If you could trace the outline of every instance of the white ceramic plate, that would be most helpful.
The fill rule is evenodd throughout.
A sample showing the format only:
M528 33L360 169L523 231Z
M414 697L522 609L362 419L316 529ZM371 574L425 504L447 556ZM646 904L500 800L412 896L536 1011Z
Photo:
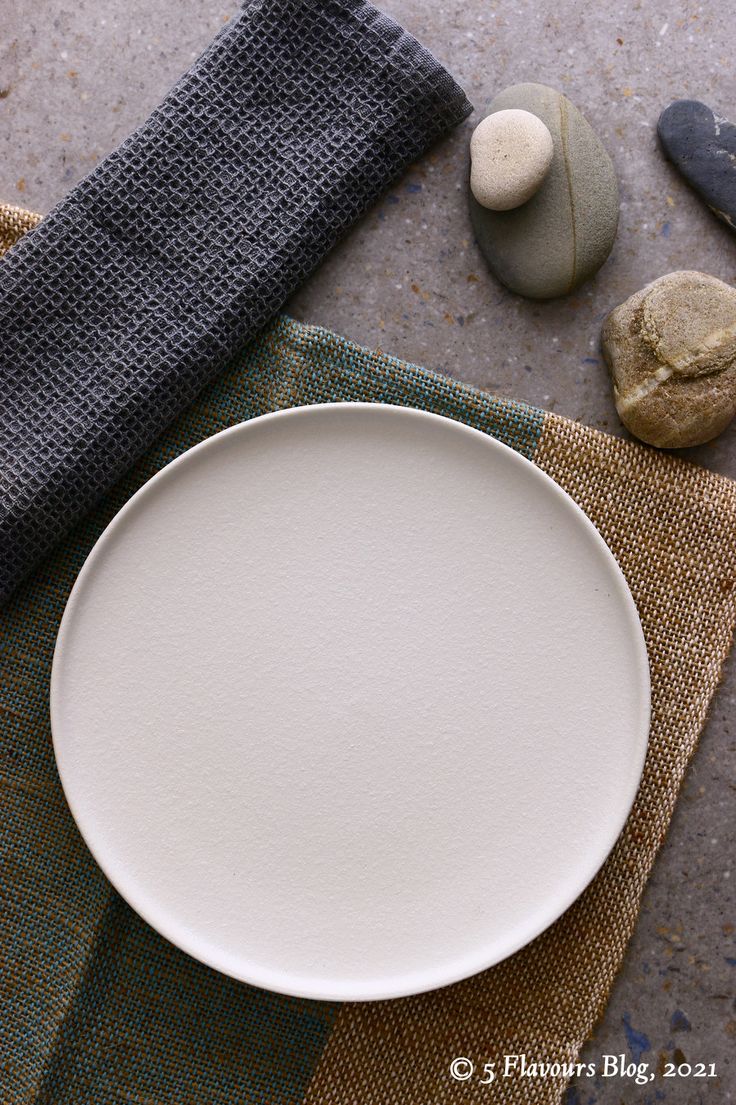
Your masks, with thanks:
M190 954L231 976L277 991L330 999L375 999L428 990L475 973L514 952L552 923L584 889L612 847L630 808L642 770L649 720L648 666L641 628L624 578L600 536L570 498L530 463L486 435L444 418L398 407L345 404L295 409L257 419L213 437L170 464L127 503L97 543L74 586L59 634L52 675L52 723L56 755L66 796L85 840L116 888L151 925Z

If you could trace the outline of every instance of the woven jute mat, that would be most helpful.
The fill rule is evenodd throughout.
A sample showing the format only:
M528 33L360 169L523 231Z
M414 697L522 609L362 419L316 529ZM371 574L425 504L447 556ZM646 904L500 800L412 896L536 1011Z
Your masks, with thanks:
M685 462L521 404L501 400L312 327L281 318L261 334L51 556L0 616L0 760L4 865L0 881L4 903L0 934L0 1019L7 1037L0 1073L2 1102L44 1105L298 1103L309 1105L554 1105L569 1081L564 1069L543 1079L499 1077L491 1084L452 1081L448 1064L461 1054L480 1066L512 1052L545 1063L571 1064L600 1017L633 929L644 889L731 643L736 610L736 483ZM55 636L68 592L95 538L135 489L174 456L229 425L271 410L310 403L353 399L413 405L457 419L499 438L536 463L573 497L603 534L628 579L644 628L651 666L653 710L648 756L637 800L618 843L594 882L554 926L512 958L460 984L416 997L372 1004L333 1004L291 999L234 982L188 958L149 929L112 890L80 840L61 791L50 747L48 681ZM39 219L16 208L0 208L0 240L7 246Z

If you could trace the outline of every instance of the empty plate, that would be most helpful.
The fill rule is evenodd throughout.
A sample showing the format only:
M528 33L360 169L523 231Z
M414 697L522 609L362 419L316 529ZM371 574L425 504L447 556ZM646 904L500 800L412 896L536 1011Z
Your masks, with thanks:
M553 922L583 890L606 857L628 814L642 770L649 720L648 664L642 632L625 580L598 532L564 492L529 462L499 442L462 424L415 410L366 403L303 407L255 419L205 441L166 467L127 503L101 537L80 573L62 620L51 679L54 748L66 796L85 840L115 887L152 926L191 955L238 979L290 994L353 1000L391 997L431 989L470 975L513 953Z

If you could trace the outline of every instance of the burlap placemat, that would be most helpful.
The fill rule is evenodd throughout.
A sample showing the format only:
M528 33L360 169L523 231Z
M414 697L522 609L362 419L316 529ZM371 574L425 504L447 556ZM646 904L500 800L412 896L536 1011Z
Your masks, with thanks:
M3 1101L11 1105L153 1105L242 1105L453 1105L464 1102L510 1105L554 1105L568 1080L565 1070L544 1079L499 1078L491 1085L452 1082L448 1063L461 1054L481 1065L511 1051L544 1062L571 1063L600 1016L635 923L642 894L730 646L736 610L736 483L687 463L523 405L501 400L312 327L281 318L271 325L190 408L27 582L0 618L0 695L3 846L0 1017L6 1039L0 1074ZM231 981L188 958L149 929L111 889L79 838L60 789L49 740L48 681L55 635L69 589L97 535L136 488L175 455L222 428L270 410L311 402L373 400L421 407L463 421L497 437L530 458L567 490L600 529L623 569L640 612L649 651L653 691L653 717L648 758L636 804L613 853L591 886L557 923L532 944L504 963L455 986L418 997L374 1004L332 1004L285 998ZM33 218L7 207L0 212L0 234L6 243Z

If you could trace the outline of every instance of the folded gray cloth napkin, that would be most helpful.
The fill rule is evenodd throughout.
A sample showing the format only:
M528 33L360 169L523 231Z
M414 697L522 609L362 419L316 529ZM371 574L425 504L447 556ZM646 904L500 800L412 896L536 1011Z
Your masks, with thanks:
M0 280L0 603L78 517L106 490L259 327L263 325L359 215L407 164L472 110L463 93L439 63L405 31L364 0L259 0L245 5L144 124L70 193L1 263Z

